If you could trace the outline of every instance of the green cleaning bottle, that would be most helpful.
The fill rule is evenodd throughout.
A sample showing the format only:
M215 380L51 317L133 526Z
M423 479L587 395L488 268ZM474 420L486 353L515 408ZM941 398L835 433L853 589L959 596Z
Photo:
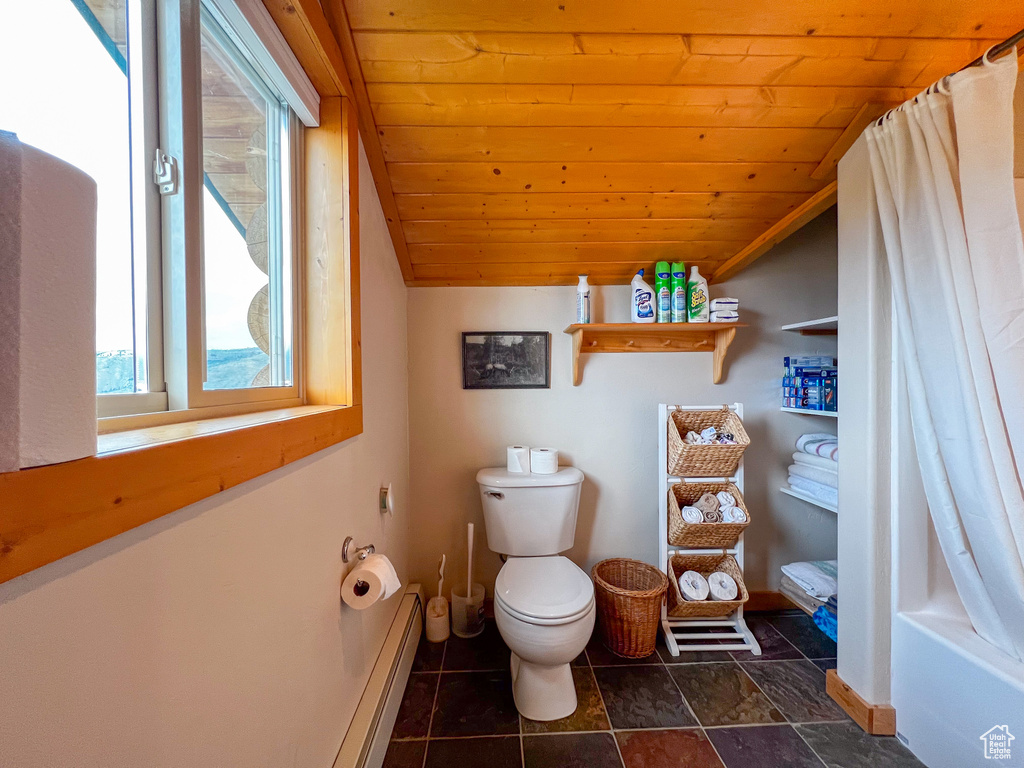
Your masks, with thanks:
M660 261L655 265L656 322L661 323L671 322L671 301L672 297L671 286L671 275L668 262Z
M685 263L675 261L671 266L671 322L687 322L687 284Z

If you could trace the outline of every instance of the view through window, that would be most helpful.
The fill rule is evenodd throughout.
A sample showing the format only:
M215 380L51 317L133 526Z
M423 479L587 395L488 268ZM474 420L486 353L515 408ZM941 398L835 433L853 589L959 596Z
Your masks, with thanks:
M149 324L145 253L136 253L146 221L138 204L138 185L151 183L152 158L132 153L132 120L142 120L141 107L130 100L129 45L144 45L130 29L127 4L144 0L36 0L4 3L4 20L0 33L0 130L13 131L19 139L78 167L94 179L98 189L97 236L97 394L162 391L164 382L149 382L147 341ZM283 253L287 240L286 191L287 152L281 152L282 131L287 142L288 109L268 93L263 94L236 54L204 25L203 39L204 250L206 389L231 389L291 384L291 279ZM268 160L268 151L277 152L274 166ZM231 93L216 93L217 81Z

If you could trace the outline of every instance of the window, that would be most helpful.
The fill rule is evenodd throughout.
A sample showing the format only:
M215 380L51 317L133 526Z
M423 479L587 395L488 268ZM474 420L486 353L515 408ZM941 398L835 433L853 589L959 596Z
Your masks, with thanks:
M1 78L0 128L87 171L98 184L97 281L97 414L107 416L224 406L301 403L297 228L304 125L316 125L318 107L301 68L280 66L263 39L268 31L280 37L272 22L259 33L251 23L253 7L243 12L230 0L38 0L9 4L0 33L0 69L21 75ZM43 49L61 50L61 56L39 57Z

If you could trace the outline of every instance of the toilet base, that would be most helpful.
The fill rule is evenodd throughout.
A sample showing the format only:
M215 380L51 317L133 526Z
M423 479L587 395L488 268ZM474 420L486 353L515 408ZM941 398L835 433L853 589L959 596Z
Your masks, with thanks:
M574 713L577 707L577 698L570 663L552 666L535 664L520 659L515 653L511 653L511 671L515 704L521 715L529 720L548 721L564 718Z

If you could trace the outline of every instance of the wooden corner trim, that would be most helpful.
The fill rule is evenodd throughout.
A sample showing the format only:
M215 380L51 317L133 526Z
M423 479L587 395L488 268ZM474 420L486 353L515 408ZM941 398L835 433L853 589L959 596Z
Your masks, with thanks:
M221 420L225 428L216 432L218 419L199 422L204 434L190 434L189 424L174 425L170 433L178 436L164 441L53 465L0 474L0 583L11 579L309 455L362 433L362 407L306 407L267 412L265 421L232 427L232 419Z
M718 268L713 275L713 281L717 283L727 280L747 267L779 243L794 233L836 203L838 186L836 181L832 181L783 218Z
M834 668L826 672L826 691L865 732L874 735L896 736L896 711L891 705L873 705L868 703L852 688L841 679Z

